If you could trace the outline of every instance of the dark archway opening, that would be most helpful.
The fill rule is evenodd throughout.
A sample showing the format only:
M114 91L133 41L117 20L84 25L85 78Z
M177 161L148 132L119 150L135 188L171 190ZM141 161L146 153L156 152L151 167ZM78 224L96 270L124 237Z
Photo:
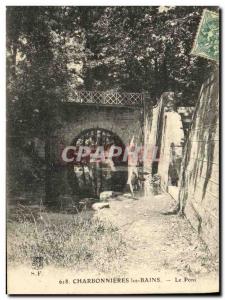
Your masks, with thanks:
M71 145L76 147L78 153L80 146L91 148L91 154L81 158L79 162L75 159L68 167L68 178L72 193L76 198L91 197L98 198L101 192L106 191L122 192L126 186L127 180L127 161L123 161L125 146L120 137L111 131L100 128L93 128L82 131L72 142ZM107 154L111 146L121 147L122 151L120 155L112 158L111 161L107 159ZM95 154L97 149L104 149L105 157L106 159L92 159L93 152Z

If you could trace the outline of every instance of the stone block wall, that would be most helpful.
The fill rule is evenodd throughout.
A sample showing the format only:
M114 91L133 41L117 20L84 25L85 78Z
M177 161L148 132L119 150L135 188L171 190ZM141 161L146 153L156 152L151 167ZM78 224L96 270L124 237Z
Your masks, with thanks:
M142 112L140 108L132 107L107 107L94 105L90 106L81 105L81 106L71 103L66 103L64 104L62 120L63 126L56 132L56 136L64 142L65 144L70 145L74 138L84 130L94 128L101 128L112 131L114 133L119 136L125 145L129 143L133 136L135 137L137 143L141 143L141 136L143 119Z

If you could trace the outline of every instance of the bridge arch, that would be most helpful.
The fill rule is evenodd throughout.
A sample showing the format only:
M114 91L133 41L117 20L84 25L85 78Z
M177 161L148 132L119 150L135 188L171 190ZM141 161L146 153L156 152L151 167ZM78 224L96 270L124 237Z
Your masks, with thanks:
M111 132L120 138L122 142L125 146L129 144L133 136L135 137L135 142L140 145L143 141L143 111L142 107L124 106L88 105L80 105L76 103L70 103L62 103L61 112L61 126L55 129L52 137L51 146L51 165L54 165L54 169L50 166L52 170L51 179L53 188L51 189L51 193L54 193L53 198L58 196L69 195L71 194L71 186L68 182L68 168L66 164L62 162L61 156L62 150L64 147L71 145L76 137L82 133L91 129L103 129L108 132Z
M110 190L119 192L124 191L127 181L127 161L123 161L123 156L125 148L125 145L119 136L111 131L103 128L91 128L82 131L74 138L71 144L77 148L78 152L80 147L88 147L88 151L92 151L92 156L99 149L103 149L103 159L93 159L91 155L87 154L78 161L75 159L72 164L68 164L68 180L73 194L83 197L98 197L102 191ZM111 146L119 146L122 152L121 154L110 159L107 157Z

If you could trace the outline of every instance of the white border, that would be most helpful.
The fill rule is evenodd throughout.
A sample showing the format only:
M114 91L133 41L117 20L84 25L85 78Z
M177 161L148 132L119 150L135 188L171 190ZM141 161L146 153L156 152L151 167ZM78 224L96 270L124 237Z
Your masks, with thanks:
M34 5L36 6L41 5L49 6L58 5L68 5L75 6L73 5L88 6L116 6L114 5L123 6L129 5L130 6L152 6L156 5L173 6L218 6L223 10L225 6L225 1L214 1L198 0L192 1L188 0L176 1L156 1L138 0L96 0L92 1L88 0L79 1L69 0L41 0L37 1L31 0L2 0L0 3L0 68L0 76L1 77L0 84L0 97L1 101L0 112L0 136L1 140L0 149L0 159L1 163L0 174L0 199L1 203L0 218L0 225L1 230L0 235L0 293L1 299L6 299L5 290L5 213L5 172L6 166L5 153L6 155L5 146L5 126L6 122L5 115L5 102L6 97L5 88L6 69L5 64L5 38L6 34L5 19L5 6L18 6L25 5L29 6ZM222 21L222 42L224 39L224 26ZM222 120L225 119L225 113L222 109ZM224 176L220 186L225 186ZM32 297L20 297L20 299L32 299ZM225 86L224 75L221 85ZM225 139L224 130L222 134L223 142ZM58 297L56 298L62 299L66 299L66 296ZM223 163L221 170L221 171L225 168ZM151 298L157 299L158 297L151 296ZM48 299L48 297L40 297L43 299ZM224 222L225 217L223 217L223 226ZM118 300L123 297L117 297ZM222 196L220 201L223 202ZM213 296L206 298L214 298ZM200 297L192 297L197 299ZM222 269L224 270L224 263ZM223 62L223 68L224 66L224 60ZM221 104L223 102L221 98ZM84 297L80 298L84 300Z
M66 6L66 5L77 6L160 6L158 5L166 6L218 6L222 7L224 2L220 0L214 1L200 0L190 1L186 0L180 1L176 0L170 1L159 1L151 0L153 1L141 0L139 1L137 0L92 0L94 1L86 0L79 1L69 0L40 0L36 1L32 0L22 0L18 1L14 0L2 0L1 6L11 5L14 6L30 6L32 5L37 6L41 5L46 6L52 6L56 5L61 6L61 5Z

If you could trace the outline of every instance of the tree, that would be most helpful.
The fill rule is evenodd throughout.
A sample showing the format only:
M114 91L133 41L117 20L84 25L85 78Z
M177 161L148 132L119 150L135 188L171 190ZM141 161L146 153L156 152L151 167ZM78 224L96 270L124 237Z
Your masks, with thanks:
M70 91L70 86L77 88L84 83L83 82L81 71L76 68L76 63L80 63L84 59L83 42L84 38L80 29L77 19L77 10L64 7L8 7L7 12L7 89L8 94L7 101L8 134L9 140L8 147L13 150L8 152L12 160L15 154L15 147L17 147L33 159L31 145L34 138L37 137L45 142L45 150L46 158L44 164L47 179L52 167L50 156L50 138L54 130L60 126L60 108L62 103L62 99L68 98ZM24 165L18 170L9 173L18 175L19 179L23 177ZM33 169L40 169L40 164L36 164L33 160ZM8 162L10 166L13 167L13 163ZM50 186L47 180L46 186Z
M86 33L88 44L92 54L89 61L89 66L86 71L85 84L88 89L96 89L103 90L112 89L126 91L141 92L146 91L150 93L153 100L156 100L163 92L173 90L179 97L179 104L184 105L194 104L201 85L209 71L213 67L211 63L204 59L192 56L190 54L203 8L204 7L116 7L94 8L90 7L86 17L92 25Z

